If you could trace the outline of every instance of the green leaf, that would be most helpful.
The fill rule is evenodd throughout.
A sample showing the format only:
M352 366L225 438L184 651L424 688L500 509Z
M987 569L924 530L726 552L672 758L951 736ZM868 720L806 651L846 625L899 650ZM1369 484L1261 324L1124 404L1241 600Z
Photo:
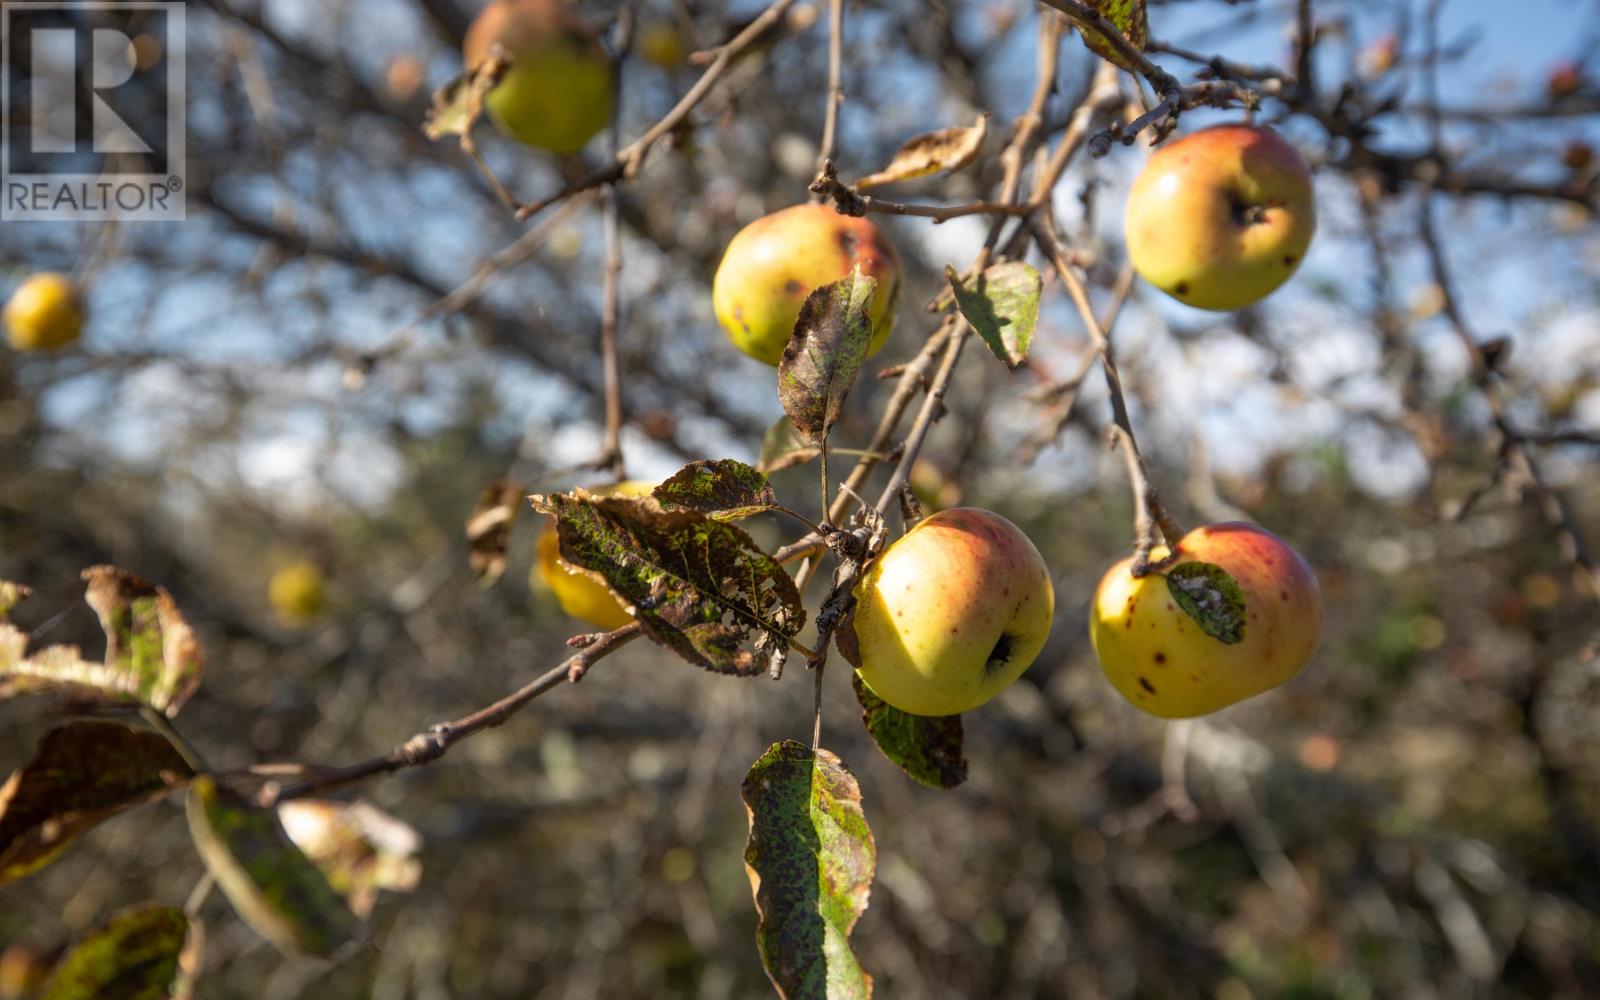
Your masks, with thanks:
M747 464L731 459L697 461L686 466L655 488L652 495L666 508L694 510L718 520L735 520L779 508L777 497L764 475Z
M963 724L959 715L940 717L917 716L894 708L875 695L858 674L852 674L853 687L863 711L862 719L869 733L885 756L915 780L932 788L947 789L956 787L966 780L968 768L963 752Z
M807 463L820 456L820 449L810 443L799 433L791 419L786 415L779 418L768 430L764 436L757 468L760 472L767 474Z
M798 742L786 741L775 744L753 764L740 789L749 814L750 832L744 856L758 914L757 944L768 976L784 1000L839 1000L871 997L872 979L860 966L847 938L867 905L875 864L875 844L862 809L857 782L836 756L825 750L813 751Z
M408 824L365 802L346 803L326 800L293 800L280 805L277 812L289 837L326 876L333 889L346 897L353 912L362 919L369 915L380 890L407 892L415 888L422 868L417 855L423 843L418 832Z
M179 969L179 959L190 925L184 910L180 907L147 905L122 911L79 942L58 964L40 994L40 1000L165 1000L170 995Z
M739 528L690 510L664 510L655 498L599 497L579 489L573 493L531 497L535 509L556 518L561 559L607 585L652 638L690 662L713 671L749 676L764 669L760 658L742 645L760 640L795 636L806 619L800 596L787 572Z
M191 835L208 870L236 910L250 926L284 953L302 952L328 957L354 937L357 929L356 918L320 871L288 837L276 813L260 808L242 796L218 784L211 776L195 777L188 796L187 814Z
M778 393L781 404L801 436L820 447L839 416L849 391L866 358L873 331L869 308L877 280L862 274L858 265L851 275L812 291L802 306L791 337L779 363Z
M987 133L988 115L980 115L973 126L948 128L917 135L903 144L885 168L855 181L854 188L861 190L944 172L953 172L971 163L980 150Z
M176 715L198 686L204 667L200 644L168 592L114 566L97 566L84 571L87 603L96 611L108 641L103 662L87 661L75 646L52 646L26 656L27 636L11 625L0 624L0 700L31 692L54 691L76 702L142 703L169 716Z
M1096 8L1136 50L1143 51L1148 39L1147 0L1085 0L1089 5ZM1068 14L1078 28L1080 35L1090 50L1130 73L1138 74L1139 68L1128 61L1105 38L1098 27Z
M1232 576L1220 566L1210 563L1195 561L1180 564L1165 572L1169 591L1182 610L1197 622L1206 634L1226 644L1237 644L1245 637L1246 605L1244 593Z
M0 786L0 886L49 865L79 835L128 807L155 800L185 785L193 772L164 736L111 723L77 722L50 731L41 741L32 760Z
M1037 322L1042 285L1041 277L1036 269L1022 261L1005 261L989 267L978 277L975 290L965 289L954 269L947 265L945 272L959 310L997 357L1013 370L1025 361Z

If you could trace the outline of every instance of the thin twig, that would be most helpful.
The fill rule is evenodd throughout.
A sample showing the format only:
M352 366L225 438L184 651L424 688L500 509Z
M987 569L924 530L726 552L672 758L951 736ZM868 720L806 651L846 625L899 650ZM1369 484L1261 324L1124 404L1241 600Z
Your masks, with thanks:
M623 417L621 375L616 341L620 314L620 280L622 268L621 236L616 181L604 185L602 197L606 260L603 271L603 296L601 316L601 347L605 405L605 429L599 453L592 465L619 480L626 476L621 444ZM634 19L634 4L625 3L619 15L617 45L612 61L613 97L609 125L609 147L614 156L620 147L620 118L623 98L624 64L632 42Z
M829 52L828 81L824 125L817 161L817 170L821 171L833 156L836 140L838 111L844 97L841 85L842 59L843 0L829 0Z

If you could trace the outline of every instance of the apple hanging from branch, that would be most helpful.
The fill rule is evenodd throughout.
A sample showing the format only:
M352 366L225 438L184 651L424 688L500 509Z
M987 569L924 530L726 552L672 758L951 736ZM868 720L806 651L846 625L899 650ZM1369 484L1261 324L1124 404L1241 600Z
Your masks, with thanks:
M1205 129L1163 146L1153 154L1132 186L1126 207L1125 228L1129 258L1139 274L1163 292L1190 306L1219 311L1240 309L1264 298L1291 277L1302 263L1316 228L1315 198L1311 171L1299 151L1269 128L1225 124Z
M885 703L913 715L948 717L980 707L1016 680L1037 657L1049 635L1054 608L1053 588L1047 565L1027 535L1006 518L986 510L968 507L945 510L924 519L882 553L857 585L854 628L861 680Z
M491 119L510 136L527 145L560 153L575 153L609 122L613 92L611 61L590 26L562 0L493 0L470 26L464 41L464 61L469 74L485 61L498 44L512 62L484 102Z
M80 335L86 314L81 293L65 275L44 272L30 276L15 291L5 305L3 316L8 342L17 351L57 350L75 341Z
M729 243L713 279L713 307L721 327L735 346L750 356L776 367L790 339L802 305L813 290L845 278L859 265L862 273L878 281L868 310L873 329L868 355L880 350L892 329L900 275L900 261L891 243L871 220L843 215L823 204L802 204L771 213L741 229Z
M1115 564L1101 580L1090 609L1090 638L1099 663L1113 686L1136 707L1163 718L1185 718L1208 714L1287 682L1307 664L1318 646L1323 616L1319 587L1313 571L1293 548L1265 529L1245 522L1223 522L1194 529L1179 541L1176 561L1161 571L1134 577L1131 557ZM1150 555L1157 564L1169 556L1167 548L1158 546Z

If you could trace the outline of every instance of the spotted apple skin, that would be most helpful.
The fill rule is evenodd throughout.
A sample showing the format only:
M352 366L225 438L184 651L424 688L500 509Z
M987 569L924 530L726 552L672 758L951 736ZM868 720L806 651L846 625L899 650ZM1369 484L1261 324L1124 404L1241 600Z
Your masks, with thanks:
M1163 575L1132 576L1132 558L1121 560L1104 575L1090 608L1090 637L1097 658L1108 680L1132 705L1162 718L1187 718L1208 714L1276 687L1296 676L1312 658L1320 639L1323 611L1316 575L1296 551L1268 530L1247 522L1223 522L1194 529L1179 541L1177 564L1198 561L1220 565L1238 584L1244 596L1244 637L1233 645L1209 636L1176 602ZM1151 559L1164 560L1169 551L1158 546Z
M924 716L951 716L980 707L1015 681L1037 657L1050 633L1055 597L1047 565L1028 536L1003 516L979 508L957 507L927 517L881 554L858 584L854 628L863 682L879 697L901 711Z
M1130 259L1141 277L1177 300L1200 309L1231 311L1258 302L1288 280L1300 267L1317 227L1312 173L1299 151L1270 128L1223 124L1164 144L1152 155L1130 190L1125 217L1125 235Z

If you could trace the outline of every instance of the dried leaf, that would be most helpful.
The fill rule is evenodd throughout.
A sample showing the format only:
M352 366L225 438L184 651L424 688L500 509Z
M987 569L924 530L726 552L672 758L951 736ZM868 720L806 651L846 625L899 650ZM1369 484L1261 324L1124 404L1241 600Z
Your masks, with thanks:
M422 132L431 140L436 141L447 136L460 136L465 142L474 124L484 115L484 100L509 68L509 63L498 55L492 54L475 69L452 79L434 92L430 109L426 113Z
M768 430L764 436L757 467L758 471L767 474L810 462L820 455L820 449L809 443L800 434L791 419L786 415L779 418Z
M944 172L953 172L969 164L978 155L987 133L988 115L980 115L973 126L947 128L918 135L905 142L895 154L888 165L879 171L857 180L853 186L860 190Z
M764 475L754 468L735 459L697 461L686 466L654 489L653 495L665 508L695 510L717 520L735 520L779 508L776 495Z
M29 596L30 590L27 586L10 581L0 580L0 621L4 621L9 614L15 607Z
M103 664L87 661L76 646L52 646L26 657L27 637L13 626L0 623L0 700L35 691L57 691L76 701L143 704L174 717L198 686L204 667L200 644L167 591L113 566L96 566L82 573L88 584L86 600L97 613L108 641Z
M851 387L866 358L871 338L870 304L877 280L862 273L858 265L851 275L812 291L802 306L790 340L779 362L778 398L801 435L813 444L821 445L838 418Z
M1022 261L1003 261L987 268L978 278L972 291L964 288L954 269L947 265L945 272L959 310L997 357L1013 370L1025 361L1038 318L1042 281L1037 269Z
M1148 39L1147 0L1085 0L1089 5L1096 8L1122 35L1136 50L1143 51ZM1137 74L1140 69L1122 56L1102 34L1097 26L1082 23L1068 12L1068 17L1073 20L1087 47L1092 51L1128 72Z
M302 952L328 957L354 937L357 927L355 917L321 872L289 838L276 814L217 784L213 778L203 775L195 778L188 795L187 814L191 835L206 866L235 909L250 926L284 953Z
M480 492L473 515L466 524L466 536L469 547L469 562L478 581L485 586L492 586L505 571L507 549L511 530L521 506L521 501L524 491L518 484L503 480L497 480L486 485Z
M847 938L867 905L875 866L875 844L862 809L858 783L836 756L825 750L813 751L798 742L786 741L775 744L753 764L740 789L749 815L750 833L744 856L758 914L757 941L763 964L780 997L786 1000L870 998L873 979L861 968Z
M0 786L0 886L48 865L79 835L126 808L157 799L184 786L193 774L184 760L163 736L110 723L76 722L53 730L42 739L32 760Z
M1181 609L1197 622L1206 634L1226 644L1237 644L1245 637L1246 605L1244 593L1232 576L1220 566L1211 563L1196 561L1178 564L1165 573L1169 591Z
M165 1000L170 995L179 969L179 959L189 928L189 920L181 907L145 905L120 912L80 941L56 967L40 995L40 1000Z
M415 888L422 868L417 855L423 843L414 827L365 802L347 803L323 800L292 800L278 807L279 817L290 838L325 875L333 889L345 897L354 913L363 919L370 914L380 890L408 892Z
M804 609L793 582L781 565L759 549L743 530L690 510L664 510L655 498L599 497L579 489L573 493L531 497L535 509L556 518L561 559L607 585L652 638L690 662L718 672L749 676L760 672L762 664L753 652L742 647L764 634L792 638L804 624Z
M954 788L966 780L968 769L963 753L963 726L960 715L937 717L919 716L906 713L887 704L869 689L859 675L852 676L854 691L863 710L863 723L883 754L916 781L930 787L944 789Z

